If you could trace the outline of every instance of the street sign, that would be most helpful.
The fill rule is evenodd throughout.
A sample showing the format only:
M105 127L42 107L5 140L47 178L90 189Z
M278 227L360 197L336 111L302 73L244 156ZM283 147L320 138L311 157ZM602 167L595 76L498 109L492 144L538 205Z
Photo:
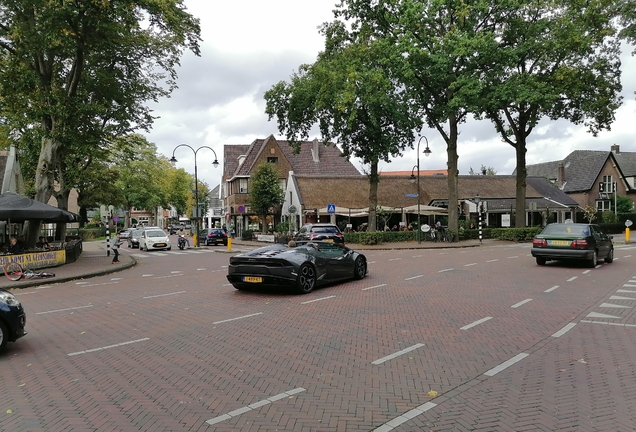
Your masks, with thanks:
M119 217L118 216L114 216L113 219L114 222L118 222L119 221Z
M633 223L632 221L628 219L628 220L625 221L625 225L626 227L630 227Z
M417 193L409 193L405 195L407 198L411 198L418 197L419 194Z
M297 212L297 210L296 206L292 205L288 208L288 212L291 214L293 214Z
M334 204L328 204L327 207L327 213L330 214L335 214L336 212L336 205Z
M239 213L241 213L245 212L245 207L241 205L242 206L238 206L238 209L237 209Z

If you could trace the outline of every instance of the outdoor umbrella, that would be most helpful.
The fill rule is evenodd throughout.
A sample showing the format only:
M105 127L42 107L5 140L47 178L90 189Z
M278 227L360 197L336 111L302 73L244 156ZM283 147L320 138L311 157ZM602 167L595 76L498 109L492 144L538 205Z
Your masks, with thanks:
M73 213L32 199L24 196L9 192L0 195L0 220L9 220L13 222L29 220L39 220L45 222L74 222L79 221L79 216Z

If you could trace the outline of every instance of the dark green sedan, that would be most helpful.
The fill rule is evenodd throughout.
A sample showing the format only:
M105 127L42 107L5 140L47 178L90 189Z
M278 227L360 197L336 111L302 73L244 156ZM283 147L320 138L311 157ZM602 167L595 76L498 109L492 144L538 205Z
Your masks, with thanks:
M569 260L584 261L591 267L596 266L599 261L603 260L607 263L613 263L614 251L612 236L605 234L596 224L570 223L554 223L546 226L533 240L531 252L538 265L545 265L548 260Z

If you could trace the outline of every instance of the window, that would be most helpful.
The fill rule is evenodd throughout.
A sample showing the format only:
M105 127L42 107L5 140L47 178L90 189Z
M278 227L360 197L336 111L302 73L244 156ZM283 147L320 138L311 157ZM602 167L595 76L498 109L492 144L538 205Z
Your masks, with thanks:
M270 163L278 163L278 157L269 156L271 157L267 157L267 162Z
M239 180L239 193L248 193L248 179L244 178L240 179Z
M610 193L614 192L614 184L613 179L611 175L604 175L602 179L602 181L599 187L600 188L600 192Z
M611 210L612 206L612 204L611 200L597 200L596 203L596 207L597 211L607 211Z

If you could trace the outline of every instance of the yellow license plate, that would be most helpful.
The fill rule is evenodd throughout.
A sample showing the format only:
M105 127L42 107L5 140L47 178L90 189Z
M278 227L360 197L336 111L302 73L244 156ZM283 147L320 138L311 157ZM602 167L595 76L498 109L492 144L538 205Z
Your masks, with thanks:
M325 239L323 241L328 242L332 242L335 240L331 239Z
M154 245L156 246L154 247L164 247L167 245L164 243L159 243Z
M572 243L570 241L558 240L553 240L549 243L552 245L568 246Z
M243 279L244 282L257 283L262 283L262 277L254 277L247 276L243 277Z

